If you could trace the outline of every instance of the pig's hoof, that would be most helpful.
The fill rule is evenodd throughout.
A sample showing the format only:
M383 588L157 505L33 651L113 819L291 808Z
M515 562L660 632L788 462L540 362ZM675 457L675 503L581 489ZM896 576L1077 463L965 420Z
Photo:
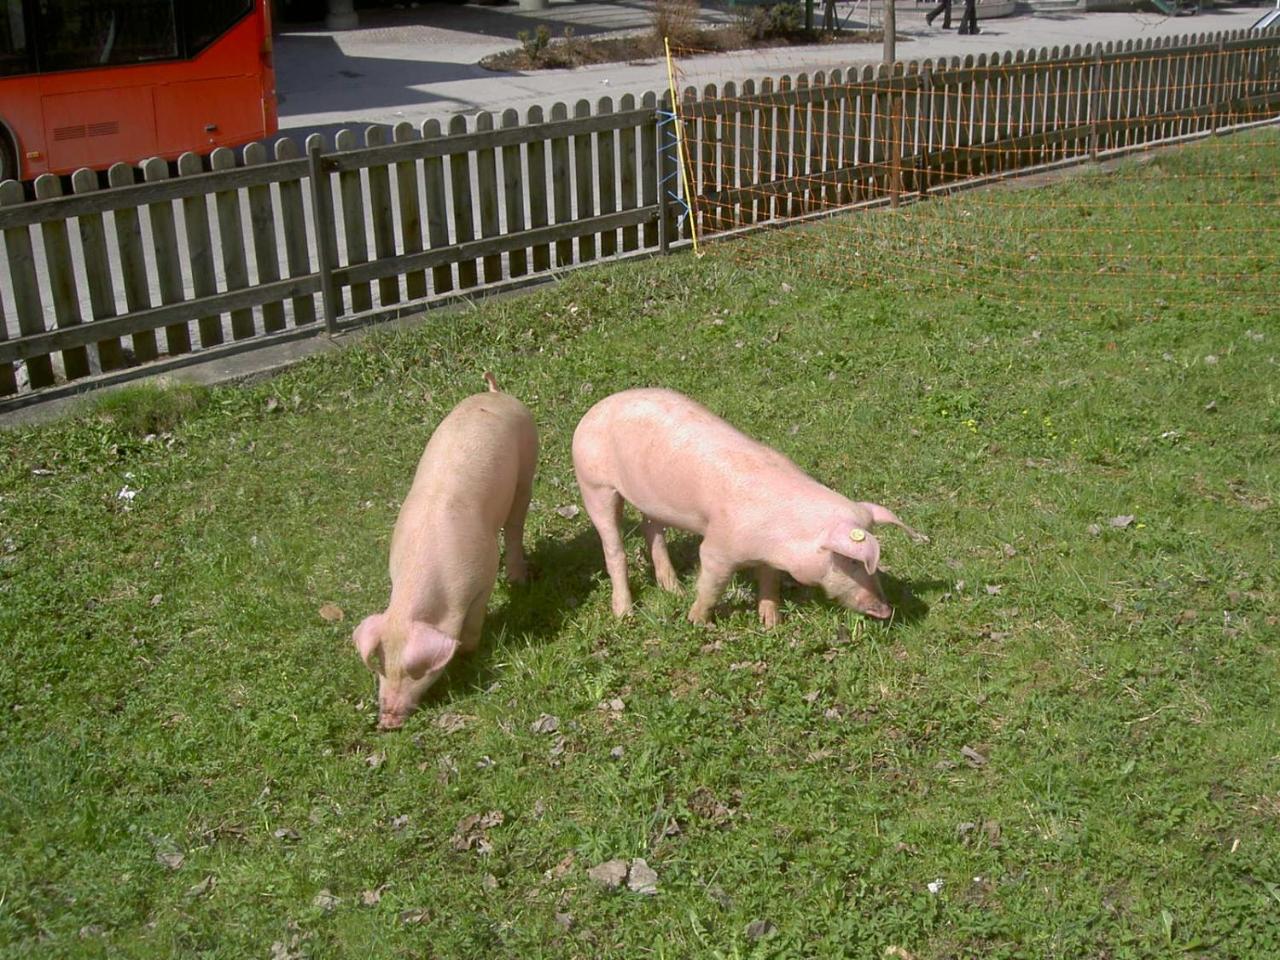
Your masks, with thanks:
M615 600L612 605L612 609L615 616L619 618L625 618L631 614L633 605L630 601L620 602Z
M710 621L710 615L699 611L695 608L690 610L687 615L688 622L700 625L707 625Z
M777 609L759 610L759 618L761 625L767 629L771 629L777 626L779 622L779 615Z
M673 575L666 577L659 576L656 578L659 585L665 591L678 595L682 595L684 590L678 579Z

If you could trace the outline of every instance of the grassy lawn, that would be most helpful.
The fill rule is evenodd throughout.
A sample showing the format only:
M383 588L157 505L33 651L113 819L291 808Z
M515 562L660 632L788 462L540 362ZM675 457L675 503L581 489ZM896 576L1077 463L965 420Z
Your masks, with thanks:
M1277 169L1277 138L1252 136L1237 154L1221 141L1034 191L996 191L714 246L700 262L687 255L573 273L556 286L369 340L256 387L177 392L135 390L76 420L0 434L0 683L0 952L6 956L433 957L1274 957L1280 954L1280 373L1273 246L1233 274L1219 265L1275 232L1276 179L1230 178L1223 171ZM596 535L576 504L568 441L580 415L606 393L637 384L664 384L688 392L847 494L884 503L934 540L929 547L883 532L893 623L867 623L793 585L784 592L784 625L770 634L757 627L749 581L735 585L713 628L696 629L638 562L636 616L614 621ZM374 683L348 641L355 622L387 601L387 540L431 428L488 370L535 411L543 446L528 535L535 582L496 589L481 653L454 666L402 732L377 734ZM613 859L643 858L657 875L657 894L602 889L586 871ZM691 577L697 543L676 537L676 565ZM1073 230L1089 210L1112 229Z

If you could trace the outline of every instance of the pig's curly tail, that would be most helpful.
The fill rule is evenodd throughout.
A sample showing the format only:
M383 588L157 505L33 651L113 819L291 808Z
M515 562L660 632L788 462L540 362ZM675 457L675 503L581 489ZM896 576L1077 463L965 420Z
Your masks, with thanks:
M483 376L488 385L489 392L500 392L500 389L493 373L485 370Z

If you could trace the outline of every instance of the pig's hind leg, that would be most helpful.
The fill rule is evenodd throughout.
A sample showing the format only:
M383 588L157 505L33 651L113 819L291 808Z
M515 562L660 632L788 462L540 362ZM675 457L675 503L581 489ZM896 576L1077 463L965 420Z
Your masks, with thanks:
M657 582L664 590L678 594L684 593L669 556L664 534L665 526L660 522L645 515L643 522L643 530L650 553Z
M523 583L529 578L523 544L524 526L530 502L532 483L532 477L520 479L510 512L503 527L505 556L504 561L507 578L512 583Z
M612 588L612 609L615 615L620 617L628 615L632 608L632 599L627 577L627 564L621 529L623 499L615 488L604 486L594 486L580 482L584 505L599 535Z

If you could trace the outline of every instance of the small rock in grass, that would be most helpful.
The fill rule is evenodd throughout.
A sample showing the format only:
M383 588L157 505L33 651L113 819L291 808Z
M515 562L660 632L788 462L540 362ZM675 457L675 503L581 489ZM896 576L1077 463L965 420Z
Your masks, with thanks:
M1129 527L1135 520L1135 515L1121 515L1113 517L1108 521L1110 526L1117 529L1123 529Z
M619 760L623 758L625 751L623 746L619 745L612 748L610 752L610 757L615 760Z
M988 762L988 758L981 753L966 744L960 750L961 755L971 766L978 767L985 766Z
M212 891L216 885L216 879L214 875L208 875L202 880L187 889L186 894L187 898L195 898L203 896Z
M172 870L177 870L181 868L185 860L185 856L180 852L171 851L167 852L159 852L155 855L157 861Z
M1094 523L1089 525L1087 529L1088 534L1095 537L1101 535L1102 529L1099 524Z
M331 602L325 602L319 609L319 614L322 619L328 622L334 622L343 621L345 614L341 607Z
M540 734L555 733L559 728L560 721L557 716L542 714L532 723L530 728L533 733Z
M294 828L284 827L274 830L271 836L280 841L287 841L291 842L301 840L300 835Z
M560 517L567 519L572 519L579 515L580 508L572 504L557 507L555 511Z
M312 905L317 908L325 912L331 912L340 904L341 900L326 888L323 889L313 898Z
M1006 558L1013 558L1017 556L1018 552L1016 548L1011 544L1007 543L1003 545L1003 553Z
M607 889L614 890L621 886L627 875L627 862L620 859L612 859L591 868L587 871L588 878Z
M753 941L761 940L777 930L776 926L771 921L766 919L753 921L746 926L746 936L748 940Z
M631 861L629 875L627 883L628 887L632 892L640 895L649 896L657 894L658 875L647 863L644 858L636 858Z
M447 712L439 715L435 722L437 727L447 734L451 734L465 728L467 724L474 720L475 716Z
M558 912L555 915L555 922L563 929L567 931L571 930L575 922L574 918L571 914Z
M430 913L428 908L417 908L403 911L397 916L401 923L407 925L415 925L425 923L430 917Z
M379 904L384 890L385 886L376 887L378 888L362 891L361 898L363 905L371 907Z

